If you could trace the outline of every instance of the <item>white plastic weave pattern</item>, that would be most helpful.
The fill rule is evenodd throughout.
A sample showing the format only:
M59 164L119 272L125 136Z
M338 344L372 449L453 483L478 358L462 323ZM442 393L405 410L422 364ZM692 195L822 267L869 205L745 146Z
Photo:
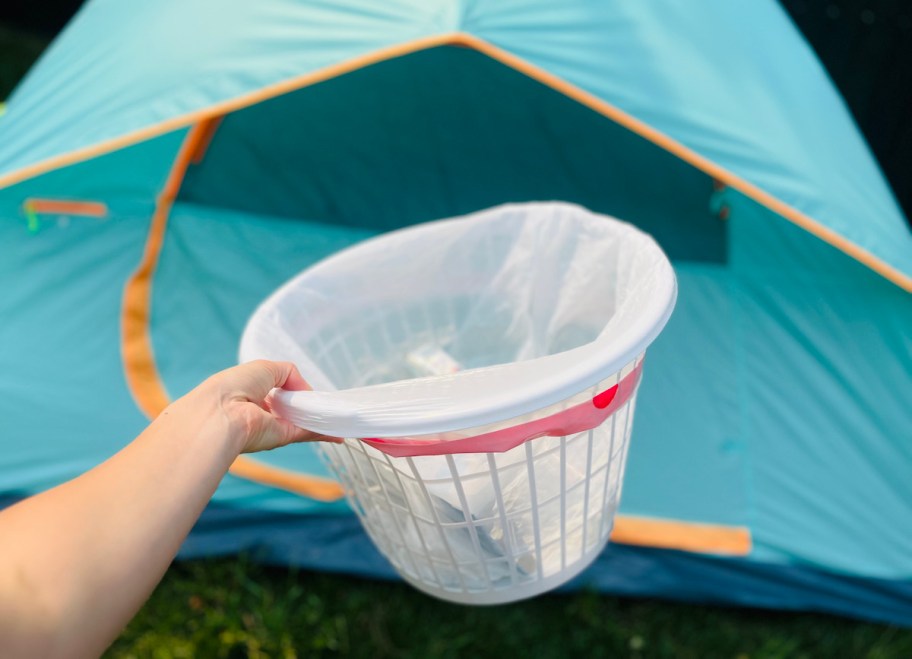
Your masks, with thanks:
M494 453L393 458L351 438L342 445L322 445L322 451L349 494L349 500L374 543L407 581L425 592L450 601L477 604L503 603L537 595L569 580L590 564L606 544L620 497L636 394L606 422L594 429L568 437L535 439L504 453ZM611 378L592 388L593 393L612 386L635 367L636 361Z

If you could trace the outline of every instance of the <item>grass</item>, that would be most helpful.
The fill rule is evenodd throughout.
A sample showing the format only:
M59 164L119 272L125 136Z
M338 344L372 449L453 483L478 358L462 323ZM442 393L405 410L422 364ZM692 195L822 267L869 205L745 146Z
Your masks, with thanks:
M867 657L873 659L912 657L912 630L810 614L791 614L617 598L586 591L572 595L550 595L508 606L476 608L438 602L400 583L377 582L261 566L243 558L184 562L173 566L151 599L110 650L109 657L212 657L216 658L311 657L325 656L418 658L431 657L644 657L706 658Z

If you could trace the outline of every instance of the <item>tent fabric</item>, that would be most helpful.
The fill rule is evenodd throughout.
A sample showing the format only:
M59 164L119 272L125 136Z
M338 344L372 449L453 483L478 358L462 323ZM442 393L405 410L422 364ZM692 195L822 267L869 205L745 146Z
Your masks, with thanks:
M675 2L620 7L595 1L554 4L543 0L512 0L494 5L446 0L385 3L382 9L361 0L330 5L281 0L252 4L235 1L229 6L210 0L135 3L128 8L109 0L89 1L9 100L8 114L0 128L0 184L18 179L15 172L158 126L176 128L189 122L188 116L288 80L392 46L462 32L491 43L608 102L802 212L879 259L906 278L912 278L912 245L902 215L842 102L810 50L775 3L760 0L732 5L721 0L698 4ZM865 229L860 231L858 217L866 217ZM775 102L766 92L775 89Z
M221 120L200 166L189 168L179 197L184 201L270 215L324 219L340 224L387 230L429 218L460 214L499 204L505 198L522 200L574 198L591 209L633 221L657 239L666 242L670 257L719 261L724 258L725 229L705 203L713 185L709 176L678 159L662 157L661 148L550 88L470 48L442 46L405 55L235 112ZM285 163L282 171L263 176L254 164L273 158ZM677 214L666 213L665 198L677 199ZM371 176L349 165L353 161L369 163ZM307 119L289 126L280 119L289 115ZM683 236L677 228L683 217L691 229ZM556 161L574 165L561 169L549 165ZM390 153L395 153L395 167L386 166ZM501 94L510 103L490 103ZM631 154L622 160L613 155L617 152ZM618 194L636 188L636 195ZM516 107L533 109L518 113ZM408 95L409 104L398 101Z
M121 346L126 325L147 339L152 378L163 404L235 360L241 329L257 304L285 280L327 255L381 231L511 201L557 198L621 216L653 233L674 260L679 284L678 307L646 361L621 510L625 516L748 531L750 550L744 557L617 543L580 580L607 591L786 608L810 608L912 625L912 489L912 412L903 395L912 388L912 297L903 287L912 272L912 237L863 141L818 63L774 2L723 3L479 2L305 2L216 3L206 0L133 3L129 10L112 0L91 0L15 92L0 126L0 353L0 495L15 498L52 486L93 466L129 441L147 421L129 390L136 380ZM229 474L182 551L187 557L256 549L264 560L389 577L343 501L323 501ZM323 479L330 477L311 446L301 445L255 457L255 464ZM24 211L29 199L105 204L104 217ZM147 317L131 318L123 293L142 262L148 266ZM161 237L160 251L149 253L150 236Z
M759 564L738 559L721 560L686 552L674 552L609 544L588 572L560 588L557 593L569 593L584 587L633 596L656 596L680 601L762 607L792 610L821 609L834 614L907 624L901 613L912 594L912 584L892 581L838 577L808 569ZM211 505L205 509L192 534L180 549L179 558L185 560L247 553L253 559L263 563L380 579L398 579L396 573L363 532L357 519L351 515L308 516L237 509ZM16 503L17 497L0 498L0 508ZM265 528L271 538L268 544L261 543Z

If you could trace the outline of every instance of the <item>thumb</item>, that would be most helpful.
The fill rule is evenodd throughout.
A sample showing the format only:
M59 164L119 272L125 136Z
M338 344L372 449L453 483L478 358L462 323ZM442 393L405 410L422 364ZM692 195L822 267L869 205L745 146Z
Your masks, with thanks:
M295 426L291 421L273 416L271 426L266 434L266 446L258 447L254 450L266 450L296 443L319 441L325 441L333 443L342 443L342 439L328 436Z

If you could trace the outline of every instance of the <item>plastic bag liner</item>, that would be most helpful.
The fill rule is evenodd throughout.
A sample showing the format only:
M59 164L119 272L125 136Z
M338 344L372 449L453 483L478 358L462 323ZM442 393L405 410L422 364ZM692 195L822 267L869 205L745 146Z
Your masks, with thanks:
M432 222L383 235L351 247L311 267L283 286L258 308L246 327L239 352L242 362L259 358L293 361L315 390L306 392L273 391L271 408L301 427L348 440L320 449L344 485L369 535L407 581L443 599L472 603L504 602L531 596L565 582L589 564L608 539L619 498L634 407L646 348L664 327L675 302L676 284L671 265L654 240L631 225L565 203L534 203L503 206L456 219Z

